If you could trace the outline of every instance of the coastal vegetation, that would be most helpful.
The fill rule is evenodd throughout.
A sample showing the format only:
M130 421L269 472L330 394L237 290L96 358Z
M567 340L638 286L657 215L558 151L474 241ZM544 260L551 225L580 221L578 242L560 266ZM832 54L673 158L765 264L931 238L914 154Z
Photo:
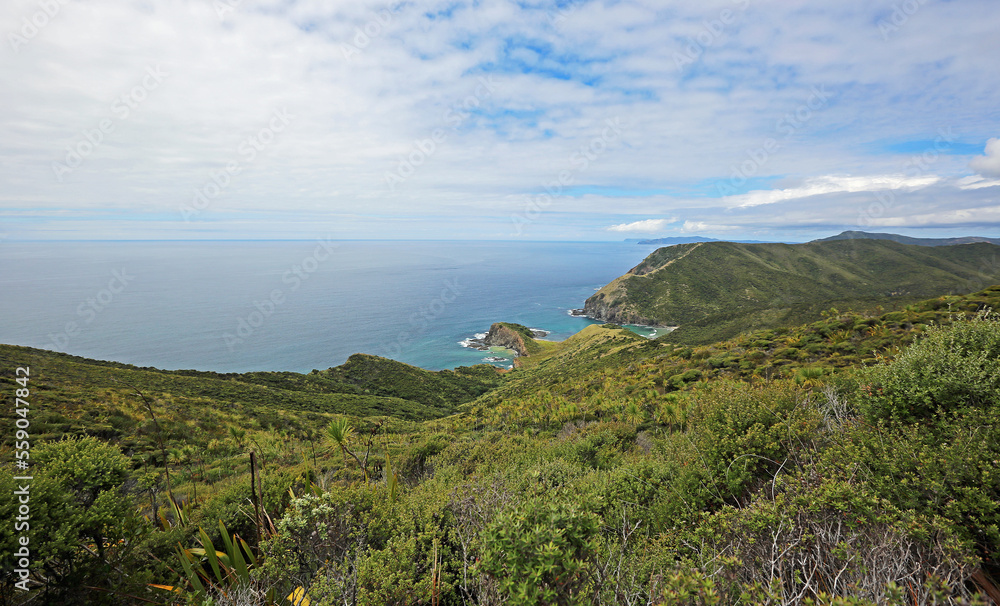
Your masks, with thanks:
M640 337L616 324L593 325L563 342L540 345L506 374L486 365L433 373L374 356L356 354L342 366L308 373L217 373L140 368L22 347L0 346L2 369L31 366L31 592L19 591L10 558L5 560L1 599L10 604L401 604L797 604L854 605L971 604L1000 599L1000 324L991 310L1000 308L1000 285L963 295L943 294L891 308L825 308L806 324L756 329L750 324L730 338L699 345ZM16 517L14 470L0 470L0 507L5 520ZM17 539L12 524L0 529L0 552L14 554ZM533 342L529 328L503 323L503 329ZM19 385L7 370L0 384L11 395ZM4 408L2 423L14 426L13 406ZM4 453L13 448L13 433L5 432Z
M730 338L750 329L789 327L818 319L820 311L833 307L872 311L880 306L891 311L932 296L970 292L996 282L1000 273L1000 246L984 243L933 247L909 245L881 239L846 239L794 244L744 244L728 242L701 242L659 248L634 268L587 299L584 310L591 318L625 324L680 326L669 336L670 341L692 345L703 345Z
M983 242L994 244L1000 244L1000 238L992 238L975 236L946 238L919 238L888 233L877 233L848 230L834 236L815 240L819 242L835 240L877 239L882 240L889 240L905 244L910 244L924 246L947 246Z

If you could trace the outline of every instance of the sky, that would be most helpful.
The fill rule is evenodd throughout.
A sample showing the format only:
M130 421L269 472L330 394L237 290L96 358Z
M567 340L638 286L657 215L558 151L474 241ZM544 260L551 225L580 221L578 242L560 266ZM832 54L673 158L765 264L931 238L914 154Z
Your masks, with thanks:
M639 0L431 0L410 2L247 0L5 0L0 7L0 241L82 239L447 239L600 241L696 235L726 239L805 241L851 229L932 237L975 235L1000 237L1000 17L995 0L729 0L686 2Z

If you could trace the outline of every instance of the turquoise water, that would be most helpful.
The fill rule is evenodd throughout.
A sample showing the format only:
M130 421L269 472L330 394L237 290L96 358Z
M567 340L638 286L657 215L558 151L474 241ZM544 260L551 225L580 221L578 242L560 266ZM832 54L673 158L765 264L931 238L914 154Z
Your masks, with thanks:
M108 242L4 243L0 248L0 342L50 349L88 357L162 368L242 372L256 370L289 370L301 372L338 365L354 353L371 353L434 370L479 363L496 353L474 351L459 344L503 320L549 331L549 339L562 340L593 322L568 315L597 289L634 266L656 247L622 243L402 242L239 242Z

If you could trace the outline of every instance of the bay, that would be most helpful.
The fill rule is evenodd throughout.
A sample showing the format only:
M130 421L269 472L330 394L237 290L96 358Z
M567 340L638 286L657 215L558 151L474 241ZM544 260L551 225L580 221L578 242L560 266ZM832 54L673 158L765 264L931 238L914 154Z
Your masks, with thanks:
M459 343L485 331L496 321L515 322L550 332L549 339L562 340L593 322L568 314L596 290L633 267L656 247L628 243L588 242L340 241L203 241L7 242L0 246L0 342L49 349L92 358L167 369L193 369L226 372L281 370L304 372L342 364L354 352L380 355L432 370L475 364L494 354L462 347Z

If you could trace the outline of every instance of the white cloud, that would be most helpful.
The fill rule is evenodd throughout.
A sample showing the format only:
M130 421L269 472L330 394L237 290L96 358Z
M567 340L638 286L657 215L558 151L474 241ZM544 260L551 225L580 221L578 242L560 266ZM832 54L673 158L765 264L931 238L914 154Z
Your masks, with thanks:
M1000 177L1000 138L990 138L986 144L984 155L973 158L969 165L974 170L981 175L989 177Z
M1000 224L1000 206L993 206L970 209L949 209L938 212L915 214L904 216L872 219L870 225L874 227L902 227L957 226L985 224L991 223L995 225ZM985 235L983 234L968 234L972 235Z
M737 226L717 224L701 221L689 221L684 222L681 231L687 233L696 233L720 231L730 231L738 228Z
M833 193L849 193L905 189L909 190L923 188L941 181L941 177L932 175L909 177L902 175L878 175L862 177L842 176L822 176L809 178L799 187L771 190L756 190L743 194L726 197L727 205L734 207L750 207Z
M618 229L651 234L667 225L607 228L622 217L681 215L695 223L715 224L719 211L758 208L758 219L779 220L775 203L826 194L826 209L809 207L816 217L832 216L848 194L897 187L870 177L808 177L812 175L906 173L897 155L877 152L875 142L904 142L932 138L945 115L961 140L980 140L996 130L993 115L1000 102L1000 76L990 52L1000 20L991 0L926 4L886 42L875 25L885 11L865 0L847 0L804 10L804 0L756 4L723 28L683 71L674 61L733 0L667 4L656 0L581 0L561 11L554 0L426 0L419 3L378 0L243 0L239 2L188 0L58 2L60 11L14 49L10 41L40 9L37 0L0 2L0 29L7 52L0 53L0 81L18 83L0 96L0 222L18 219L18 237L32 238L32 216L47 227L60 224L53 211L103 234L149 227L181 238L211 224L236 236L250 221L260 233L286 219L309 238L344 214L362 213L375 218L356 237L380 237L380 216L403 216L438 237L509 232L510 196L544 187L568 170L576 187L685 191L727 177L750 160L758 177L783 176L796 186L723 199L667 195L612 199L557 197L549 207L512 210L536 216L526 237L556 237L558 226L548 213L576 211L587 226L581 237L606 238ZM240 171L190 224L177 211L231 161L240 161ZM114 130L60 183L51 166L108 118ZM170 73L124 120L111 110L113 101L142 83L148 65ZM268 125L272 112L285 107L295 118L250 161L238 152L239 144ZM967 157L942 154L929 171L946 178L967 174ZM616 116L627 126L619 143L597 153L593 143ZM414 173L391 191L383 179L412 156ZM441 215L463 218L470 230L439 227ZM986 198L995 190L978 181L960 191ZM814 86L830 92L829 103L808 107ZM481 76L497 82L490 95L477 95ZM108 220L81 221L90 210L108 212ZM763 157L756 151L771 138L779 145ZM447 136L429 151L428 142L439 128ZM220 19L218 5L236 7ZM897 192L926 183L906 181Z
M967 190L991 187L1000 186L1000 180L996 179L987 179L977 176L969 176L958 180L956 183L960 189Z
M630 223L614 225L607 228L607 231L618 232L651 233L656 233L662 231L669 221L665 219L648 219Z

